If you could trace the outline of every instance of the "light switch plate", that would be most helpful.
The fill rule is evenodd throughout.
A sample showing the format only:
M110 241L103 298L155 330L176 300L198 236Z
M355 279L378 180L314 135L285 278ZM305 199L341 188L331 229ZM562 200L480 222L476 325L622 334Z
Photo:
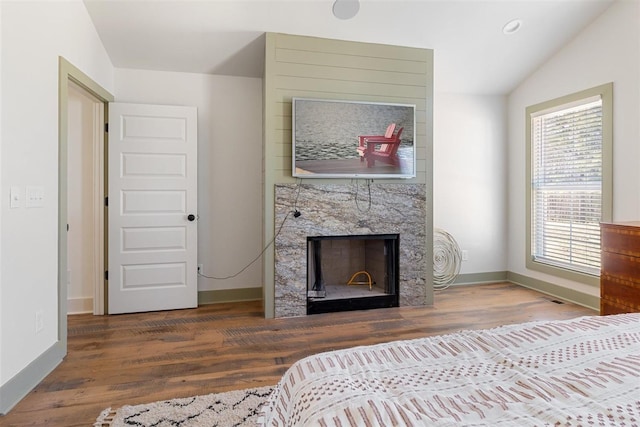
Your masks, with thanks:
M15 186L11 186L10 191L10 208L19 208L21 204L21 191L20 187Z
M40 207L44 206L44 187L38 186L26 186L26 195L25 206L29 208L30 207Z

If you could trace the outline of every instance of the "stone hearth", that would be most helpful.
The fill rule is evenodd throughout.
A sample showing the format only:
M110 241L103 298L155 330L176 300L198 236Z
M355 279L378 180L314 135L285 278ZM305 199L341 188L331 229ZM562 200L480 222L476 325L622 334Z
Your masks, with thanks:
M350 184L278 184L275 190L276 208L276 232L282 226L275 242L275 317L305 316L307 308L307 236L369 235L374 234L399 234L400 245L399 256L400 306L426 305L426 279L427 275L426 248L426 186L422 184L371 184L371 204L366 182L354 182ZM292 213L295 207L302 213L297 219Z

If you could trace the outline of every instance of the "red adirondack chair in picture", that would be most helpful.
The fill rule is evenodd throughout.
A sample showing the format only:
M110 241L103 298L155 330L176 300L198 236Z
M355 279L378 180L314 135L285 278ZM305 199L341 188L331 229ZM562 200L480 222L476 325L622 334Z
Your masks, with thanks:
M384 135L360 135L357 149L361 162L366 159L368 168L375 166L376 160L396 166L401 165L397 154L398 148L401 142L400 138L404 127L400 127L396 133L393 133L397 124L393 123L388 126Z

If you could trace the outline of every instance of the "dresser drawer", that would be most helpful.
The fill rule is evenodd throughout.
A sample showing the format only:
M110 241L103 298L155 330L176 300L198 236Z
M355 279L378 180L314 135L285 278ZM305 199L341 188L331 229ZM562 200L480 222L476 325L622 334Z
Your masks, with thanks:
M603 252L609 252L628 255L631 256L640 257L640 228L636 227L606 224L601 224L601 248Z
M636 312L640 311L627 306L622 305L614 301L603 300L601 300L600 315L609 315L627 313Z
M607 275L608 276L622 279L629 282L640 283L640 258L615 253L605 252L601 252L601 276Z
M604 315L631 312L640 312L640 221L621 223L601 223L601 263L600 294L601 298L600 313Z
M601 299L614 303L619 306L629 307L633 311L640 311L640 284L638 283L627 282L617 278L613 278L605 274L601 278Z

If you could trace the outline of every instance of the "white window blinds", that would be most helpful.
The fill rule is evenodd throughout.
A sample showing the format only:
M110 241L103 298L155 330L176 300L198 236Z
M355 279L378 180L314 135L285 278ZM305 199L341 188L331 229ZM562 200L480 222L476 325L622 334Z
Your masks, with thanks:
M589 274L598 275L600 268L600 232L599 223L602 217L602 173L603 151L602 102L599 96L597 100L590 99L556 108L552 111L542 111L531 117L532 181L531 195L532 223L531 255L534 261Z

